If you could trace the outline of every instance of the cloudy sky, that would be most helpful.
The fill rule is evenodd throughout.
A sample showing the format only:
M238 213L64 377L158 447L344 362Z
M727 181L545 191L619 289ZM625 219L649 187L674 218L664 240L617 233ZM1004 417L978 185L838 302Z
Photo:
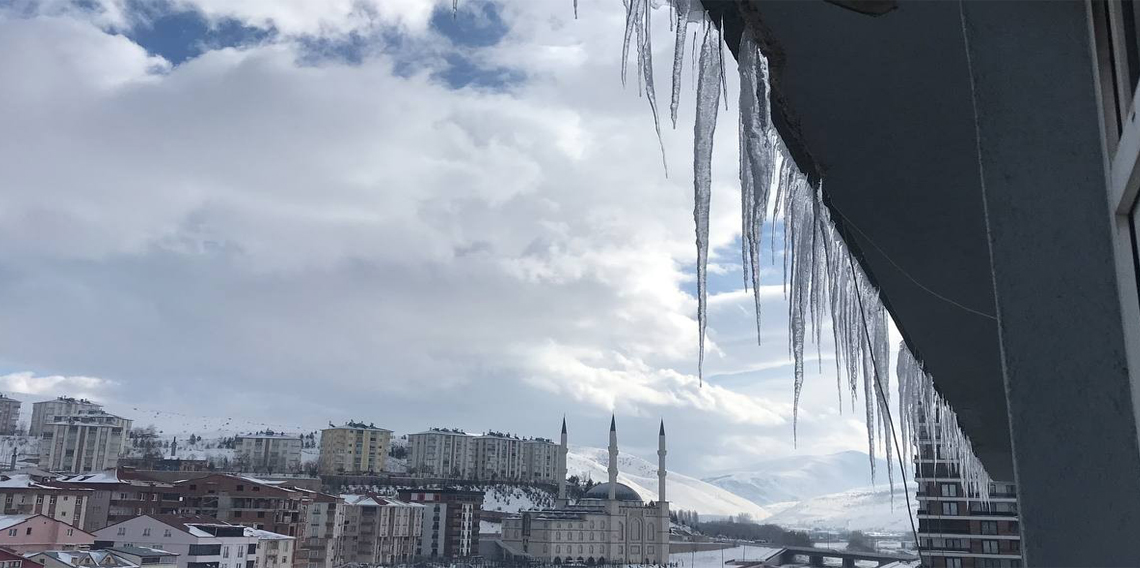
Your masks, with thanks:
M735 103L721 113L714 163L709 351L704 387L698 385L692 201L692 80L686 61L680 123L663 132L669 175L665 177L646 99L619 81L623 9L617 0L582 0L577 21L570 0L507 3L463 0L454 19L450 6L423 0L0 0L0 208L0 390L26 400L75 393L118 404L204 416L239 416L310 429L355 417L405 433L439 425L552 437L566 413L573 443L603 446L610 412L617 412L624 450L649 456L655 448L656 419L666 419L673 466L692 475L745 467L767 457L866 448L864 427L848 404L841 415L828 344L822 367L811 361L800 416L798 449L792 443L792 382L779 265L768 273L761 345L757 347L752 305L741 289ZM655 13L658 91L666 91L672 46L664 10ZM735 66L727 55L729 92L736 93Z

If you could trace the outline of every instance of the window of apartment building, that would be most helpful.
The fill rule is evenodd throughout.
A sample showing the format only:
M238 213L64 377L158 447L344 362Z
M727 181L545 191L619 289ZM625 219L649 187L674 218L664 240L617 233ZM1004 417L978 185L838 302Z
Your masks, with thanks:
M988 535L994 535L998 534L997 521L982 521L980 524L980 528L981 534Z
M117 530L117 536L125 536L126 534L126 528L124 527L119 527Z
M946 558L946 568L962 568L962 558Z
M997 554L999 549L998 545L998 541L994 540L984 540L982 543L982 549L983 553L990 554Z
M148 528L144 528L142 532L142 536L150 536L151 534L151 530L148 526Z
M66 536L73 536L74 534L74 529L69 528L69 529L66 530Z
M957 484L949 483L941 484L941 495L944 497L958 497L958 488Z
M12 537L17 536L18 531L19 530L14 528L8 530L8 536Z
M958 515L958 502L943 502L941 505L943 515Z
M165 529L164 532L163 536L166 538L167 538L171 537L171 533L172 534L170 529Z

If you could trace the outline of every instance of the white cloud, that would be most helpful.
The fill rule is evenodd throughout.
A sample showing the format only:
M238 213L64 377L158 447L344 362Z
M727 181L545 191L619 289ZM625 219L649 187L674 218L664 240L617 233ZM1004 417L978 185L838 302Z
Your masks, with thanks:
M0 375L0 389L8 393L17 393L45 398L55 396L71 396L85 398L98 401L104 400L110 390L117 388L119 385L113 381L90 376L62 376L58 375L38 376L30 372L18 372Z
M611 409L647 420L663 414L674 424L675 455L695 458L713 450L703 436L752 436L789 452L791 392L780 294L769 287L763 346L757 349L749 295L734 291L714 295L706 373L726 377L698 387L692 274L691 111L663 135L671 176L664 177L647 104L617 80L622 10L583 1L581 21L542 2L504 5L509 32L500 44L471 54L481 61L517 67L528 80L505 92L448 88L424 68L400 77L388 55L374 54L359 64L299 65L298 46L287 39L266 45L212 51L171 69L124 38L69 17L0 20L0 74L25 80L0 82L0 186L0 258L0 359L10 368L104 377L143 404L194 414L286 414L310 426L371 412L376 423L405 431L440 423L550 435L562 411L590 419ZM348 26L374 14L361 3L311 2L198 2L203 11L305 32ZM712 243L724 254L739 228L733 111L723 111L715 164ZM809 384L800 416L800 447L831 448L824 404L834 404L833 374ZM427 24L423 3L387 4L410 30ZM62 381L57 388L95 390L97 385ZM670 45L661 41L658 69L666 69ZM659 38L668 34L665 18L657 18Z

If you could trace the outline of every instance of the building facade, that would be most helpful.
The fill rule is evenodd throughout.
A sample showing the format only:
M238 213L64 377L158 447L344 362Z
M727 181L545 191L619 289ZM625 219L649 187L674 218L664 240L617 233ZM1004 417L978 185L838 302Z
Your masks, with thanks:
M667 564L669 556L669 510L665 489L666 470L665 465L666 447L663 423L659 431L658 501L645 503L635 490L618 482L618 456L616 422L611 420L609 452L608 482L595 486L581 498L572 503L567 497L565 479L566 430L564 421L558 459L559 478L557 503L553 509L523 511L505 518L502 527L502 545L509 557L546 564Z
M479 530L484 492L449 489L411 489L398 492L400 500L423 506L422 532L417 550L418 556L428 558L462 558L479 554Z
M3 505L3 515L38 514L79 527L84 527L94 491L51 481L36 481L26 474L14 474L12 475L0 475L0 501Z
M1020 568L1023 563L1016 487L1013 483L995 482L989 487L990 498L988 503L967 491L956 462L938 453L937 446L932 444L929 429L923 424L918 454L915 459L918 508L918 535L923 565L932 568Z
M307 522L303 539L297 541L295 546L296 552L294 563L298 568L332 568L343 563L340 558L342 536L345 526L345 503L340 497L298 488L293 488L307 496L306 518Z
M102 411L102 405L93 402L85 399L79 399L68 397L59 397L52 400L33 403L33 410L29 425L28 436L40 437L43 432L45 424L76 415Z
M91 411L56 417L40 425L40 469L53 472L74 473L100 472L105 469L117 467L131 424L130 420L99 411ZM49 401L55 405L59 401Z
M408 562L418 555L418 544L422 535L424 506L374 494L343 495L346 512L341 555L343 562L374 565L389 565Z
M268 531L245 527L245 536L255 536L258 540L255 568L293 568L296 561L296 538Z
M95 546L104 548L130 546L155 548L178 554L175 568L256 568L258 559L259 538L246 532L246 527L229 524L204 516L142 515L103 528L95 533Z
M21 405L21 401L0 394L0 435L9 435L17 432Z
M58 479L52 484L62 487L85 491L89 494L82 524L75 523L89 533L139 515L163 515L178 514L182 503L181 490L172 483L158 480L127 468L117 468L96 473L66 476Z
M94 541L94 536L67 523L38 514L0 515L0 546L24 555L51 550L75 550L88 548Z
M342 426L322 430L320 444L319 468L320 474L364 474L383 472L390 448L392 431L360 423L350 422Z
M521 481L554 483L557 446L550 440L539 438L524 438L496 432L491 432L481 435L471 435L457 430L432 429L409 436L409 473L417 477L485 481Z
M235 437L235 456L240 468L249 471L266 473L299 471L303 446L303 442L299 435L295 436L282 434L252 434Z
M273 532L302 539L306 534L306 511L311 500L306 492L279 485L263 483L255 479L222 474L215 474L199 478L180 481L174 485L182 494L181 514L185 515L206 516L224 522Z

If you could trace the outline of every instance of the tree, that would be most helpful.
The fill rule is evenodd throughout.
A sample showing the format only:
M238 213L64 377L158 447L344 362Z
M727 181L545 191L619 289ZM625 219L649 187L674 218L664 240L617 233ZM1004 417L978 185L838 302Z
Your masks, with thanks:
M847 540L847 550L858 552L875 552L873 541L861 531L856 530L849 533Z

